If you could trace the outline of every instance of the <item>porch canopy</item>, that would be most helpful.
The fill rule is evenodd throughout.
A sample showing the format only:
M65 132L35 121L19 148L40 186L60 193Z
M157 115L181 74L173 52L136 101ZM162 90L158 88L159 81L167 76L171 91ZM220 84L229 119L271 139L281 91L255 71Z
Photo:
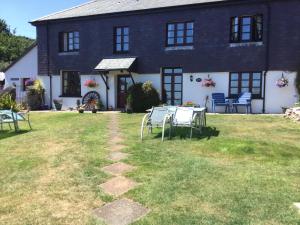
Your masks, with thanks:
M137 58L134 57L130 58L117 58L103 59L94 69L100 72L106 72L113 71L124 70L131 71L132 68Z

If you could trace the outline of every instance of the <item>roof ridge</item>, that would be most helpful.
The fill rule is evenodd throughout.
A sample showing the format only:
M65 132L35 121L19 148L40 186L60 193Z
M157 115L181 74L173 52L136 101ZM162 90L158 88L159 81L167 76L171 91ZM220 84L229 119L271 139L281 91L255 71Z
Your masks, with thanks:
M39 18L35 19L29 22L31 23L39 20L46 19L47 17L55 15L61 13L75 9L86 5L91 4L98 1L99 0L93 0L86 2L72 7L70 8L55 12Z

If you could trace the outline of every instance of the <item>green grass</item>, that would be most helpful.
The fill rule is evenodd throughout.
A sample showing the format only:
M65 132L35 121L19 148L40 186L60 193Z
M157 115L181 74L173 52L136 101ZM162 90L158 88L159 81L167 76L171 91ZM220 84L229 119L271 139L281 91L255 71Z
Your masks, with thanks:
M126 151L132 154L126 161L138 168L127 175L142 184L137 188L129 192L125 196L141 203L152 210L149 214L134 225L151 225L250 224L257 225L276 224L300 224L300 218L292 204L300 200L300 126L281 117L267 116L243 116L209 115L208 120L208 128L201 134L197 134L193 140L188 140L185 130L178 130L171 141L160 142L160 130L154 130L154 134L147 136L144 142L139 141L139 130L142 114L129 115L121 113L120 117L122 134L125 138ZM103 202L113 201L112 198L102 193L98 186L109 177L102 173L100 168L110 163L106 160L107 152L107 123L110 115L103 115L60 113L32 114L34 131L16 135L12 132L0 132L0 224L96 224L101 223L93 218L91 212Z

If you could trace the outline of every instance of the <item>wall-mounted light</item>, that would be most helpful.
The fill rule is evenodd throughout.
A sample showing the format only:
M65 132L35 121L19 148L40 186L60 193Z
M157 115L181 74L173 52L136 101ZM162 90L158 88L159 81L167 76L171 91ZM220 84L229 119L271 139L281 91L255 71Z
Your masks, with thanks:
M192 83L194 79L193 75L190 75L190 80Z

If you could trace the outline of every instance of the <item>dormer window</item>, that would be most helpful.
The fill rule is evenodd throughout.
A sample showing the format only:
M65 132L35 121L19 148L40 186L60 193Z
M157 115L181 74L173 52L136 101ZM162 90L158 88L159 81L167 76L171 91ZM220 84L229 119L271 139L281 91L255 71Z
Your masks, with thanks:
M75 31L76 32L63 32L59 33L59 51L62 52L78 52L80 48L80 37L79 32Z
M245 16L235 17L231 18L231 32L230 39L231 43L252 42L261 42L263 39L263 19L262 15L256 15L252 16Z

